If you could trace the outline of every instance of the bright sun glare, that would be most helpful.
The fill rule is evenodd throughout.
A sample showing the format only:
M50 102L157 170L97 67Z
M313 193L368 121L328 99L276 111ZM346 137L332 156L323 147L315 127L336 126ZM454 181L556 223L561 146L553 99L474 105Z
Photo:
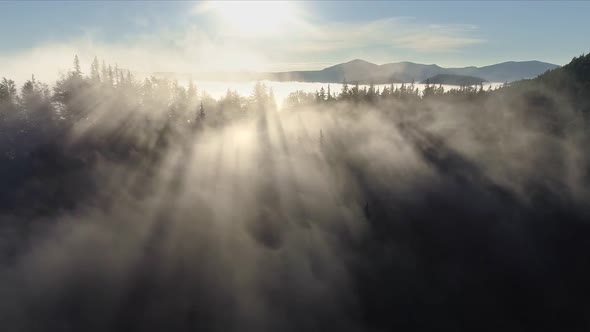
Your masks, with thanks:
M243 34L249 36L259 37L283 33L288 24L294 19L295 13L295 7L292 2L282 1L216 1L208 3L208 9L212 10L217 15L224 27L229 28L232 32Z

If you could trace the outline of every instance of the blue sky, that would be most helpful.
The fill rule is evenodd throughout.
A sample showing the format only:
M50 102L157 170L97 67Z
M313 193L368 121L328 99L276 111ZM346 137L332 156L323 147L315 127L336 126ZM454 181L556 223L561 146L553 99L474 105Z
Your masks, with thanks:
M379 63L406 61L453 66L484 65L511 60L538 60L561 64L567 63L572 57L589 51L590 2L581 1L563 2L534 1L511 2L507 1L409 2L394 1L362 2L304 1L275 6L268 3L240 4L236 10L231 3L175 2L100 2L96 1L22 2L0 2L0 71L12 73L33 60L39 68L48 64L63 66L70 62L73 53L79 54L83 62L88 62L94 55L136 70L179 71L226 70L274 70L315 69L357 58Z

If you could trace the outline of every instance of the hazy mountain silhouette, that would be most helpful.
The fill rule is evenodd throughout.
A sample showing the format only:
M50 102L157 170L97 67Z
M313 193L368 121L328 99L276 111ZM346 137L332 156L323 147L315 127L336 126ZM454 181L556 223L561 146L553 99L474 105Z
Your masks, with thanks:
M356 59L349 62L332 66L318 71L297 71L273 73L268 73L266 78L271 80L284 81L322 82L329 83L340 83L345 80L352 81L365 81L375 79L375 76L379 74L381 66L360 59ZM384 77L385 79L389 79L389 77Z
M448 70L451 74L471 76L479 77L491 82L508 82L535 77L549 70L559 67L558 65L537 61L522 61L518 62L514 61L511 61L482 67L450 68Z
M506 62L482 67L444 68L434 64L428 65L409 62L401 62L378 65L362 60L357 59L346 63L340 64L316 71L297 71L265 74L266 79L282 81L292 81L338 83L343 81L365 83L398 83L416 81L423 81L437 75L452 75L469 76L492 82L498 82L513 81L535 77L551 69L559 67L558 65L537 61Z
M379 65L360 59L356 59L345 63L339 64L319 70L264 73L248 72L220 73L204 73L180 75L173 73L155 73L155 75L170 78L187 78L191 77L196 79L217 81L248 80L294 81L305 82L338 83L345 81L352 83L372 83L379 84L411 82L420 82L438 75L450 75L469 76L489 82L510 82L535 77L551 69L559 67L558 65L537 61L512 61L481 67L444 68L434 64L427 65L410 62L404 62L390 63ZM448 84L452 83L442 82Z

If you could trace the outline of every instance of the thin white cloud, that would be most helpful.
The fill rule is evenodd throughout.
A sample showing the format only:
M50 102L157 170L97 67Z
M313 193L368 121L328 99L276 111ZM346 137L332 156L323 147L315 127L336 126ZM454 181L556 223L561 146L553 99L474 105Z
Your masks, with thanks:
M297 51L314 52L333 52L348 49L378 47L386 47L434 52L445 52L458 50L462 47L474 44L483 43L483 39L473 36L479 28L472 24L444 24L423 22L414 17L402 16L363 22L324 22L316 20L312 20L295 6L293 17L287 22L289 26L282 35L268 36L250 35L221 26L216 26L216 34L229 39L245 39L263 49L271 47L290 52ZM215 18L220 9L210 2L201 2L193 8L193 13L199 16L211 16Z
M242 70L259 71L279 71L317 69L339 60L351 60L347 57L361 54L370 58L372 54L391 54L391 61L397 50L408 50L420 53L454 52L466 46L485 42L476 36L478 27L467 24L454 25L422 22L413 17L401 17L362 22L320 22L301 15L291 20L281 35L245 36L236 35L234 31L224 31L221 25L203 26L196 22L180 28L165 27L154 33L133 36L124 42L110 43L98 39L96 33L86 33L78 39L41 45L12 54L0 54L0 74L22 80L34 73L42 80L53 80L61 72L67 71L71 66L73 55L78 54L87 68L94 55L111 63L140 72L161 72L238 71ZM195 7L194 12L200 15L210 15L208 3L202 3ZM148 21L136 17L135 23L141 25Z
M472 36L478 27L471 25L458 25L424 24L412 18L390 18L381 20L359 23L349 23L317 24L311 29L312 33L308 30L297 36L298 43L295 48L309 52L320 51L338 51L357 48L386 47L392 48L418 50L426 52L443 52L454 51L466 46L485 42L485 40Z
M398 47L422 51L435 52L444 52L455 51L464 46L474 44L482 43L483 40L475 38L470 38L455 36L447 36L443 35L435 36L429 33L417 33L410 36L403 36L395 38L393 41Z

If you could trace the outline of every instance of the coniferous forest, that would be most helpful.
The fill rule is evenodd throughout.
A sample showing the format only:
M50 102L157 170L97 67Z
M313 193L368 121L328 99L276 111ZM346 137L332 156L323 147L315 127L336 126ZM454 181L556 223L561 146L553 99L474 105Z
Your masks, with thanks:
M33 76L21 86L5 77L0 84L0 325L8 331L554 331L587 331L590 327L590 155L590 55L583 55L534 79L508 83L494 90L472 85L449 89L429 84L420 91L413 83L380 87L345 83L336 91L328 85L315 92L294 91L279 105L271 89L259 82L247 97L229 89L223 98L213 99L192 82L187 85L154 76L144 78L95 58L87 67L76 56L69 72L56 82L40 82Z

